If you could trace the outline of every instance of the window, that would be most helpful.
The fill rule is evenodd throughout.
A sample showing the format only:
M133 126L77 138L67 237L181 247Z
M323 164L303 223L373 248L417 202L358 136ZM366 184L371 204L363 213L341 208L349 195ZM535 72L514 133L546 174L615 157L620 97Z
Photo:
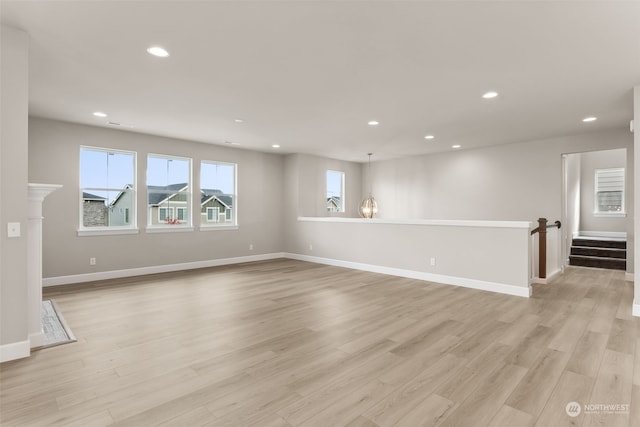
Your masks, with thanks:
M148 223L149 228L190 227L191 223L190 211L191 205L191 159L153 154L149 154L147 160Z
M164 222L174 217L173 212L173 207L162 207L158 208L158 221L160 222Z
M207 222L218 222L219 218L219 208L217 207L208 207L207 210Z
M98 232L135 229L135 183L136 153L132 152L90 147L80 147L80 189L79 193L80 207L80 217L79 234L89 230ZM129 220L133 217L134 221Z
M235 206L236 198L236 164L216 162L212 161L202 161L201 165L200 182L201 195L200 200L201 223L203 227L228 226L232 226L237 224L237 219Z
M345 176L344 172L328 170L326 174L326 200L327 212L332 213L345 212Z
M188 212L187 208L181 207L177 207L176 210L176 218L181 221L186 221L187 219L187 212Z
M624 193L625 187L625 168L612 168L610 169L597 169L595 172L595 214L610 215L622 215L625 211Z

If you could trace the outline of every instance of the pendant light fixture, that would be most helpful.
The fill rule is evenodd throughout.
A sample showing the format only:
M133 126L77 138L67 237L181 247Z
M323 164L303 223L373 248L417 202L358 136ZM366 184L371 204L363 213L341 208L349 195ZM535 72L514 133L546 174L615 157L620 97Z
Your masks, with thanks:
M376 215L378 211L377 204L371 193L371 159L372 153L368 153L369 160L368 165L369 184L370 188L368 197L364 199L360 205L359 210L359 215L363 218L371 219Z

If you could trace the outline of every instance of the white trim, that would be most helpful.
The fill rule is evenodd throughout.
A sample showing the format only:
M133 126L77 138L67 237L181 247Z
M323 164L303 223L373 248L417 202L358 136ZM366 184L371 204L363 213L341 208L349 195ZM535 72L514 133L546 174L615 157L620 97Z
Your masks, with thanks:
M522 287L506 284L484 281L459 277L435 274L411 270L388 267L341 260L289 253L284 253L286 258L310 262L378 273L421 280L482 290L523 297L531 297L531 286Z
M234 264L259 261L269 260L286 257L284 253L270 253L268 254L254 255L220 259L209 260L184 263L143 267L128 269L89 273L65 276L51 277L42 279L43 287L111 279L161 273L203 268Z
M45 336L44 332L37 332L39 333L35 333L29 334L29 340L31 349L32 348L40 347L44 345L45 340Z
M632 315L636 317L640 317L640 304L634 303L632 307Z
M625 272L625 281L634 282L634 273Z
M548 277L543 279L536 277L532 278L531 281L532 283L541 284L549 284L553 282L558 276L562 274L562 270L561 269L557 269L547 275L549 276Z
M614 238L627 239L627 232L599 231L579 231L576 236L574 232L574 238L587 237L595 237Z
M26 340L2 345L0 345L0 363L22 358L30 357L30 340Z
M150 226L145 229L146 233L160 233L181 232L191 232L195 230L193 226L169 225L163 225L161 226Z
M106 228L99 228L101 229L91 230L89 229L77 230L77 236L80 237L92 236L115 235L138 234L140 229L134 228L125 228L127 229L114 228L110 229Z
M438 226L478 227L495 228L516 228L531 229L533 223L526 221L490 221L468 220L434 220L390 219L380 219L374 218L370 219L358 218L332 217L298 217L297 220L303 222L329 222L346 223L381 224L415 225Z
M203 268L242 263L285 258L372 272L416 279L482 290L523 297L531 297L531 286L525 287L458 277L441 275L403 269L318 257L289 253L279 252L266 254L193 262L177 264L153 266L129 269L44 278L42 282L44 287L136 276Z
M240 226L234 225L226 225L223 224L219 225L202 225L199 227L199 231L210 231L229 230L238 230Z
M626 217L626 212L620 211L622 212L594 212L593 215L595 217Z

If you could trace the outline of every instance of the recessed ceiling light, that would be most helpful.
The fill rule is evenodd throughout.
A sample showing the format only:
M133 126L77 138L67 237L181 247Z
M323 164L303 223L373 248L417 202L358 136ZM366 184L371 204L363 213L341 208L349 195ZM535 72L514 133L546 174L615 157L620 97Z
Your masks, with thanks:
M494 91L490 91L485 93L481 96L485 99L489 99L496 98L498 95L498 93Z
M92 114L97 117L103 118L107 117L107 114L103 112L97 111Z
M169 56L169 52L165 49L159 46L152 46L147 49L148 53L155 56L160 57L167 57Z
M226 144L233 145L241 145L237 142L227 141L225 139L224 143Z
M274 144L273 143L272 148L280 148L280 145L278 144Z
M584 122L592 122L597 120L597 117L593 117L593 116L591 117L587 117L581 120Z
M238 123L242 123L243 121L243 119L234 119L234 122Z
M373 126L379 125L379 122L374 120L372 120L368 122L368 125Z
M462 148L461 147L461 145L455 144L457 145L452 145L451 148L456 149Z
M434 135L426 135L424 138L428 140L430 140L434 139Z

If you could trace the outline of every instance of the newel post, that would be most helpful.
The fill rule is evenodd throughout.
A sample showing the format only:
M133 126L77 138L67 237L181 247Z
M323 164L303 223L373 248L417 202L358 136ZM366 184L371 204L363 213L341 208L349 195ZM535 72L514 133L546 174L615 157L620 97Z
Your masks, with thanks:
M54 191L62 187L61 185L28 183L28 214L27 251L28 255L27 266L27 299L28 333L31 348L38 347L44 344L44 337L42 319L42 205L45 198Z
M547 218L538 218L539 246L539 278L543 279L546 278L546 260L547 256L546 254L547 250L546 246L547 240Z

